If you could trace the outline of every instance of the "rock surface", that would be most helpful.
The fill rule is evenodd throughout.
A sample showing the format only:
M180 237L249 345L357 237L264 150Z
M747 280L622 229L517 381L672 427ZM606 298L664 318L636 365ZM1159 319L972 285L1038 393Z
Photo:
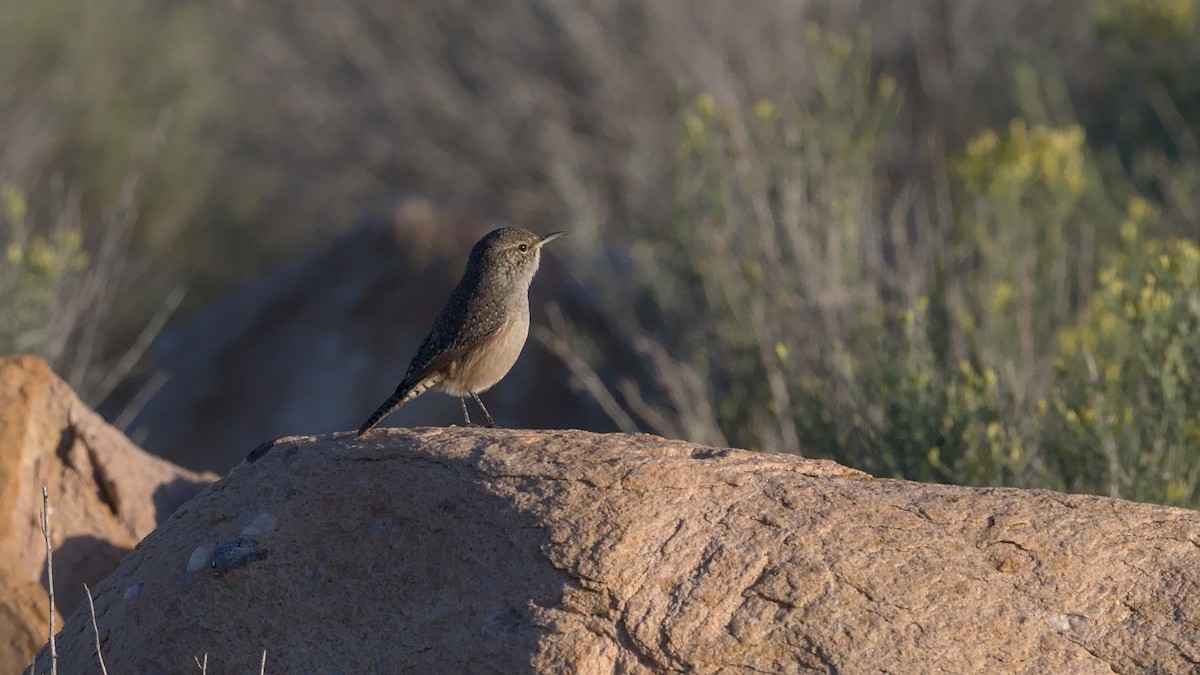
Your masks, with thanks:
M48 487L52 542L55 548L54 571L58 624L85 599L83 584L96 584L117 566L124 554L184 502L217 477L186 471L144 452L86 407L41 358L25 356L0 359L0 671L17 672L45 640L48 617L44 542L41 530L42 485Z
M411 197L315 254L236 290L160 336L151 349L161 381L144 383L155 393L126 428L130 436L147 449L182 466L224 472L238 464L246 448L283 434L313 434L356 429L394 390L441 307L462 274L470 247L496 224L476 215ZM570 389L567 369L533 339L532 334L521 357L507 377L482 397L498 424L508 427L614 429L595 403ZM418 398L385 419L384 426L462 424L458 401L436 392ZM550 299L572 308L572 289L554 251L548 251L530 293L535 326L544 325L543 308Z
M389 429L360 440L349 436L279 439L187 504L151 535L95 590L100 636L110 672L191 673L206 653L210 672L255 672L265 649L268 672L843 672L1194 672L1200 662L1200 514L1188 510L1040 491L965 488L876 479L830 462L705 447L643 435L462 429ZM58 647L66 673L96 670L90 618L78 613L63 629Z

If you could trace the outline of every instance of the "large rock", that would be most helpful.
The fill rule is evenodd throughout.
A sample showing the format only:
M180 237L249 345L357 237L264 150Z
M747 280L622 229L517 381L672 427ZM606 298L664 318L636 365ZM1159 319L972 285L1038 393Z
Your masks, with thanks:
M830 462L699 446L648 436L472 429L412 429L370 435L280 439L197 497L151 535L95 590L99 633L110 672L191 673L206 653L210 672L256 672L265 649L268 672L797 672L1194 672L1200 662L1200 513L1172 508L1040 491L965 488L876 479ZM65 673L96 671L91 619L78 612L63 629L58 645Z
M384 213L364 219L364 224L317 253L241 287L162 335L152 347L156 371L145 385L155 392L126 429L143 447L180 465L224 472L238 463L245 448L284 434L317 434L357 428L375 408L393 392L434 319L462 273L472 244L497 224L460 209L439 206L427 200L410 197ZM571 390L567 368L531 338L512 373L482 397L498 424L508 427L552 428L579 427L602 431L614 428L593 402ZM543 325L542 310L548 300L572 307L576 290L553 251L548 251L530 295L536 325ZM462 422L458 401L434 392L414 400L386 419L384 425L442 425Z
M86 595L82 584L96 584L117 566L124 554L184 502L217 477L189 472L145 453L87 408L42 359L28 356L0 358L0 671L16 672L46 639L48 612L44 542L41 528L42 486L47 486L50 503L56 609L60 615L70 614Z

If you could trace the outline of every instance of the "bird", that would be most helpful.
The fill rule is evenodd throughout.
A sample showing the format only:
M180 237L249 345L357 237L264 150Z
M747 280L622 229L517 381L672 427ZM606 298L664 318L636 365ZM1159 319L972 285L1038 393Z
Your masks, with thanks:
M359 428L356 436L361 437L402 405L431 389L439 390L459 399L466 426L471 426L465 398L472 397L483 413L488 428L496 426L479 396L503 378L515 363L526 341L530 324L528 292L539 266L542 246L566 234L562 231L540 236L522 228L509 226L491 230L472 247L464 274L436 318L432 328L422 342L394 393L375 410Z

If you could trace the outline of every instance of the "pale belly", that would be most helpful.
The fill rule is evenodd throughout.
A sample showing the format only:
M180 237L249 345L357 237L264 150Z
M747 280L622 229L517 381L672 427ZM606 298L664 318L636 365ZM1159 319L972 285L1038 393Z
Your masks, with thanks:
M494 385L507 374L518 358L527 339L529 323L527 317L524 321L516 320L507 321L487 343L478 346L466 355L450 365L447 369L447 376L437 387L453 396L464 396L485 391Z

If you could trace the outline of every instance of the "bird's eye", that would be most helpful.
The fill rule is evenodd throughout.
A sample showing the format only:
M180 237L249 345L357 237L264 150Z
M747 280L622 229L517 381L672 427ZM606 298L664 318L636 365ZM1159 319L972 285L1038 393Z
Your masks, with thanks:
M528 250L528 245L526 244L520 244L518 248L520 252L527 252Z

